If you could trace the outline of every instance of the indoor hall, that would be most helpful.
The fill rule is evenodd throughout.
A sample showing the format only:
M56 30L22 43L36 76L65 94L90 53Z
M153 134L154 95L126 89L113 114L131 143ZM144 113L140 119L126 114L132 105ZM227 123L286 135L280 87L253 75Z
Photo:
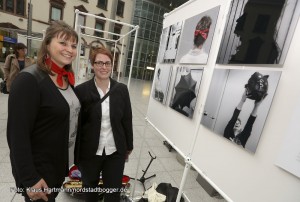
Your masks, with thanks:
M146 123L145 118L147 115L148 103L151 90L152 82L133 79L131 79L130 86L130 92L133 117L134 139L134 149L128 161L125 165L125 169L124 174L134 178L136 173L140 151L142 149L141 156L141 163L138 171L137 178L140 179L143 174L142 170L145 170L151 159L151 158L148 152L157 157L151 163L147 172L144 177L146 178L155 174L157 175L145 181L145 186L147 190L154 182L158 184L162 182L170 183L175 187L179 188L184 169L184 165L180 163L182 160L174 149L169 152L169 150L163 143L164 140L160 134L153 128L149 125L145 128ZM7 102L9 96L1 93L0 96L0 176L0 191L1 197L0 201L5 201L20 202L24 200L19 194L15 194L14 189L15 185L11 170L8 147L6 137ZM188 175L186 183L183 191L191 202L196 202L200 201L207 202L226 202L220 195L211 198L208 193L202 188L196 180L198 173L192 169L191 169ZM72 196L68 193L60 193L57 198L56 202L80 202L84 201L81 195L76 195ZM135 196L141 196L143 192L143 185L137 180L136 185ZM130 181L131 186L130 190L132 191L134 180ZM143 140L143 134L145 136L143 147L141 148ZM127 83L127 80L122 82Z

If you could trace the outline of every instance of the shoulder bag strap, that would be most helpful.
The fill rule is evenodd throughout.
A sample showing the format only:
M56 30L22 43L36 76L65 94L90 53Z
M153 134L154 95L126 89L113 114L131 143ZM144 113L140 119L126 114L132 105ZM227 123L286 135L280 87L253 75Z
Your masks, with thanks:
M101 103L114 91L119 84L120 83L116 83L109 91L110 92L108 92L100 99L99 103Z

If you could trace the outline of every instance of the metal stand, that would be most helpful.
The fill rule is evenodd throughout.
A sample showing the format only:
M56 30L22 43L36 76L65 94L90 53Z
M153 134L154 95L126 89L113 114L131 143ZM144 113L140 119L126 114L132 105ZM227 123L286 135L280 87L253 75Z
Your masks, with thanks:
M151 176L145 178L145 175L153 160L156 159L156 155L154 158L148 150L149 156L150 154L151 159L146 169L147 170L142 170L143 174L140 179L131 178L130 176L130 180L131 179L137 180L141 182L143 186L144 190L146 190L144 183L147 179L151 178L156 176L156 174L154 174Z

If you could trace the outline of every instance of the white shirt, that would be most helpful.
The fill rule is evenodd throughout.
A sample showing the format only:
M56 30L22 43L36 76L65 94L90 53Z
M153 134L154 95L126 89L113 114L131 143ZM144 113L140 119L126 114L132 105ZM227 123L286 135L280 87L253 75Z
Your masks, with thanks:
M109 96L101 103L102 111L101 126L100 133L98 151L97 149L96 155L97 155L101 156L103 152L104 148L107 156L117 151L112 131L110 120L110 111L109 102L110 98ZM98 87L96 82L95 80L95 84L99 93L101 98L105 95L103 91ZM106 88L106 92L107 94L110 89L110 81L107 90Z

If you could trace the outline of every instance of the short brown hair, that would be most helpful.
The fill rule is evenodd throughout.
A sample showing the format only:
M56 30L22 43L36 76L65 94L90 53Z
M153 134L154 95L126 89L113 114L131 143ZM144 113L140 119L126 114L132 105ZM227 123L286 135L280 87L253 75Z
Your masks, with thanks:
M89 57L89 59L92 65L94 64L96 56L99 54L102 54L108 56L110 58L111 62L113 61L113 57L111 52L107 49L104 47L92 47L90 51L91 51Z
M77 43L78 41L78 36L74 29L63 21L53 21L49 27L47 28L45 36L42 42L42 44L38 52L37 61L38 67L49 74L51 74L51 68L49 67L45 64L45 60L49 53L48 52L47 45L49 45L54 37L63 36L65 40L72 40ZM64 68L68 71L72 71L72 69L71 64L64 66Z

